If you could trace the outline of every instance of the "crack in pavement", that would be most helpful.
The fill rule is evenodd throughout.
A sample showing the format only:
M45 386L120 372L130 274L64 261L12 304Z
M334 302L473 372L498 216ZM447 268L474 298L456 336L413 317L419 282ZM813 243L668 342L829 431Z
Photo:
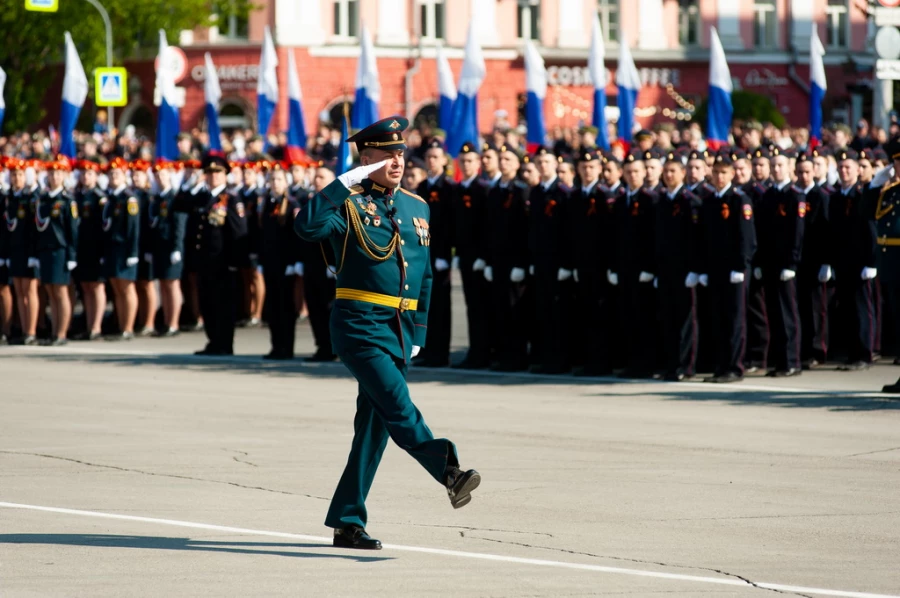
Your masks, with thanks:
M254 463L244 460L240 459L236 456L231 457L235 462L239 463L246 464L253 467L258 467L258 465ZM225 449L223 450L236 452L248 458L249 453L245 451L242 451L234 449Z
M553 534L542 532L523 531L489 528L482 528L467 526L450 525L428 524L409 523L401 522L384 522L384 524L417 527L448 529L453 529L460 530L460 535L465 538L464 532L469 531L494 532L529 535L537 535L552 538L556 538Z
M534 549L539 549L581 556L586 556L594 558L648 565L655 565L669 568L698 570L712 572L739 580L757 589L783 594L795 595L805 598L814 598L811 596L796 592L790 592L761 586L749 579L740 575L709 567L682 565L623 557L602 555L568 549L528 544L482 537L473 537L477 539L500 544L512 545Z
M848 458L862 456L875 454L900 450L900 447L895 447L891 448L866 452L848 455L844 458Z
M9 451L0 451L0 454L21 455L38 457L64 461L86 466L151 476L179 479L226 485L249 490L257 490L272 493L322 500L330 500L330 498L256 486L252 486L226 481L201 478L175 474L160 473L103 464L93 463L66 457L38 453Z

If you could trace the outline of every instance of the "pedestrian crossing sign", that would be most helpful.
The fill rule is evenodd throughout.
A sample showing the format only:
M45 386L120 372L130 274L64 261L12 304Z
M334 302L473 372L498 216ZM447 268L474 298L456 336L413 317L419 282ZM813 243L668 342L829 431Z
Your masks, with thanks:
M46 12L58 12L58 0L25 0L25 9L29 11Z
M105 67L103 68L97 68L95 72L95 94L97 106L107 106L119 107L127 105L127 73L125 68L119 67Z

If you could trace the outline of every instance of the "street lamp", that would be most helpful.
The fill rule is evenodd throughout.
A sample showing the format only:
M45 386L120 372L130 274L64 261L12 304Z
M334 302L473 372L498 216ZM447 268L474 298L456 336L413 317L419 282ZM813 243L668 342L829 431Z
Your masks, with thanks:
M99 11L105 26L106 48L106 63L107 67L113 67L112 37L112 28L110 19L106 10L98 0L85 0ZM108 106L108 123L113 129L117 128L115 124L114 111L114 107Z

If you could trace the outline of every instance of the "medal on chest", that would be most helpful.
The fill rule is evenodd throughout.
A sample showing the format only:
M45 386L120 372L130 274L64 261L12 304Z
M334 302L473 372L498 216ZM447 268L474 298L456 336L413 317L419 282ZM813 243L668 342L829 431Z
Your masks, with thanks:
M419 244L423 246L430 246L430 239L429 224L427 220L423 218L414 218L412 219L416 233L419 238Z

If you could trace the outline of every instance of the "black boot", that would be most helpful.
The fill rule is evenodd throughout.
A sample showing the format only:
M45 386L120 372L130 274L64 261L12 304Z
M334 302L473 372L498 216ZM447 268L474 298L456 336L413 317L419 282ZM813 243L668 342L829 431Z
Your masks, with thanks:
M447 488L449 498L452 506L456 509L463 507L471 501L471 492L475 490L480 484L481 478L480 474L474 470L463 471L456 467L449 467L445 479L445 484Z
M356 525L350 525L344 528L334 530L333 546L342 548L346 548L368 550L378 550L382 549L382 545L380 541L371 537L366 533L365 529Z

